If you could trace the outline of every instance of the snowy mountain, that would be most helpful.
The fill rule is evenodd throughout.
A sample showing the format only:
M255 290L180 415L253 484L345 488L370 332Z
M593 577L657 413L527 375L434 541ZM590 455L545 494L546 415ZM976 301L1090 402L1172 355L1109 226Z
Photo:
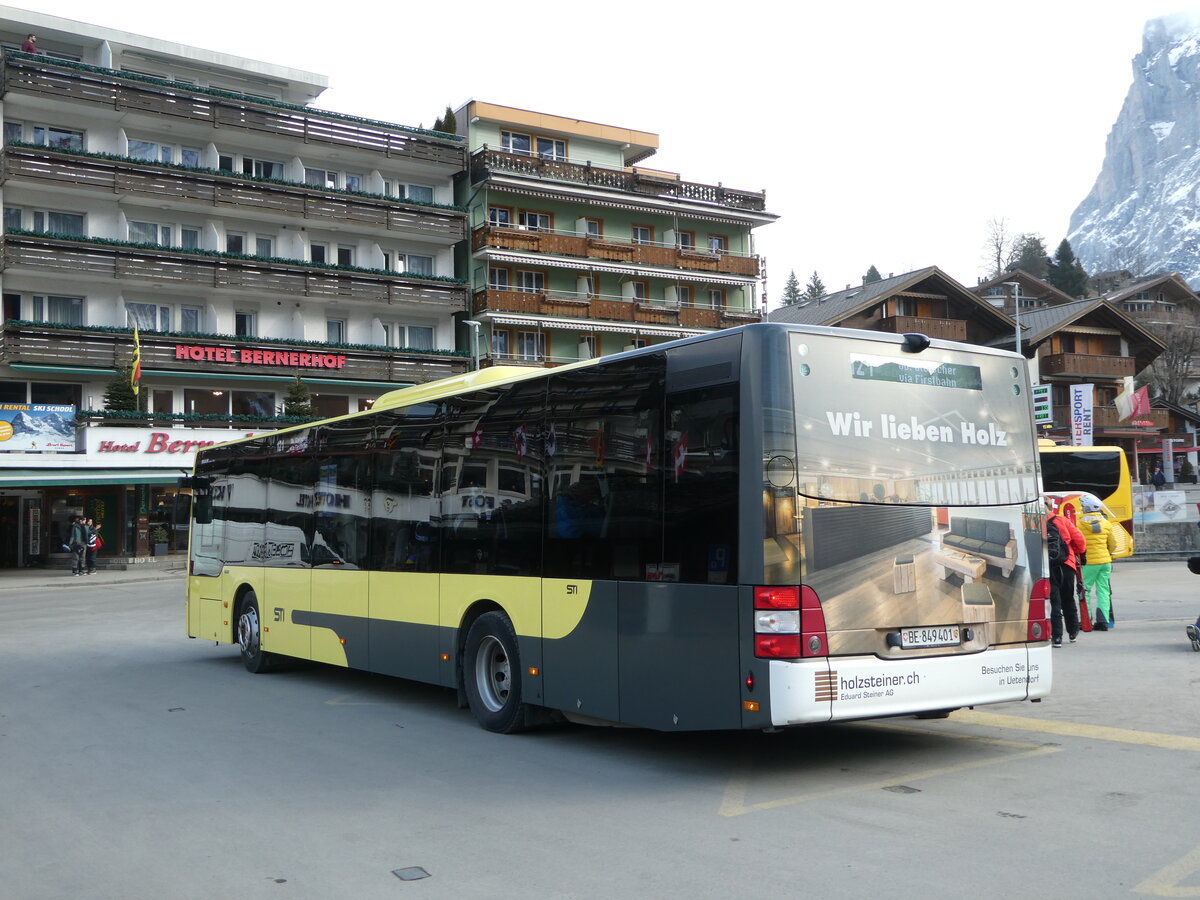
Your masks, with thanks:
M1135 275L1177 270L1193 287L1200 282L1200 16L1178 14L1148 21L1143 32L1143 50L1133 60L1133 81L1122 109L1108 137L1104 165L1090 193L1071 216L1069 238L1074 251L1090 273L1129 268Z
M57 413L49 413L43 416L33 416L25 412L18 412L11 420L12 427L14 436L27 434L47 437L68 438L74 439L75 429L72 419L68 419Z

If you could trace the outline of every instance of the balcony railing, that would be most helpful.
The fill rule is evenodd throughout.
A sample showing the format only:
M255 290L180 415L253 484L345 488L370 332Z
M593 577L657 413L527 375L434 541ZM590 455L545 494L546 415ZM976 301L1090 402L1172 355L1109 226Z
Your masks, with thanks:
M1057 375L1089 377L1119 378L1136 375L1136 361L1133 357L1095 355L1075 353L1061 353L1044 356L1040 359L1039 370L1042 375Z
M586 297L564 294L488 289L477 291L474 296L473 314L488 312L506 312L618 322L629 322L685 328L718 329L761 321L761 315L757 312L660 302L640 301L605 295Z
M611 168L573 161L510 153L489 149L485 146L471 155L471 181L478 184L494 173L519 175L552 181L573 183L637 194L710 204L735 209L758 212L765 212L765 192L752 192L683 181L658 173L640 172L636 169Z
M1094 406L1093 411L1093 428L1141 428L1149 430L1160 430L1169 427L1169 414L1168 410L1153 409L1144 414L1135 415L1130 419L1122 420L1115 406ZM1052 409L1053 420L1056 426L1069 426L1071 422L1071 407L1064 405L1054 405Z
M893 316L880 319L877 330L895 334L918 333L934 338L962 341L967 339L966 321L956 319L901 316Z
M159 370L195 372L200 380L206 372L223 371L268 377L307 375L351 381L418 383L464 373L470 362L465 356L383 348L345 348L268 338L232 338L228 336L177 336L144 331L140 336L140 360L143 373ZM133 335L123 329L110 331L14 322L9 321L0 330L0 359L5 363L60 365L67 359L73 365L114 371L130 364L134 346ZM180 346L216 348L229 352L206 354L202 362L180 352ZM321 367L287 364L305 362L294 354L323 357ZM273 353L273 362L267 364L261 350Z
M476 252L485 249L498 249L624 262L634 265L650 265L698 271L707 271L757 277L759 270L759 257L659 244L642 244L627 240L592 237L569 232L503 227L489 225L476 228L473 233L472 249Z
M170 81L12 51L5 52L0 97L13 92L43 97L50 103L73 102L92 104L120 112L132 110L286 139L301 144L319 144L379 152L385 155L445 165L459 171L465 168L465 147L459 138L397 125Z
M197 203L209 207L243 207L255 213L276 213L310 220L316 224L344 223L383 228L397 233L442 238L453 243L465 237L465 211L437 209L394 200L362 196L298 185L292 186L204 170L194 170L127 159L80 154L59 150L10 145L3 149L2 179L32 178L45 185L60 184L76 189L89 186L117 196L138 196L155 200Z
M0 242L0 271L26 269L84 278L147 279L161 285L172 283L194 289L205 287L309 297L336 298L368 302L417 304L438 312L458 312L466 308L466 290L462 284L424 280L414 276L365 270L312 266L303 263L180 250L25 233L7 233Z

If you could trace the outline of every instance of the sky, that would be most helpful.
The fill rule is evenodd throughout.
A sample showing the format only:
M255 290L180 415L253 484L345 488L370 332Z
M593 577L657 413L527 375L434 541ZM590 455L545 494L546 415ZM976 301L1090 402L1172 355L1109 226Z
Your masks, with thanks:
M1052 252L1067 232L1070 215L1091 189L1104 159L1105 141L1127 93L1146 20L1174 12L1200 12L1200 6L1176 0L1009 0L1002 4L879 0L744 0L738 3L644 1L638 4L508 4L478 0L437 3L342 0L333 6L210 0L195 8L122 0L19 0L8 5L323 74L331 84L315 107L426 128L444 109L475 99L659 134L660 150L643 164L679 173L687 181L766 191L767 208L781 218L755 231L756 251L767 260L767 293L773 309L792 270L803 286L815 271L830 292L857 283L872 264L885 276L936 264L966 286L985 276L989 222L1002 219L1011 232L1038 232Z

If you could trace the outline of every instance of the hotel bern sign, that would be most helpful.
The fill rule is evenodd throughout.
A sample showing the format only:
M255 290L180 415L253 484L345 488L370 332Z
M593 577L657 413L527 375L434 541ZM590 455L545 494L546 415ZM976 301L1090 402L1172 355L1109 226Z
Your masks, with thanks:
M261 366L320 369L342 369L346 362L346 356L341 354L243 347L226 347L214 345L175 344L175 361L215 362L236 366Z

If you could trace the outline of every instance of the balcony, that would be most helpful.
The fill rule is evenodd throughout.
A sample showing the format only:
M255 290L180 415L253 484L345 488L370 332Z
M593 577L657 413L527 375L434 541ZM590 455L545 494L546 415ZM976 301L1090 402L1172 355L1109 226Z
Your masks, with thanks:
M1136 363L1134 357L1096 355L1073 353L1061 353L1040 357L1039 370L1042 376L1066 376L1117 379L1136 374Z
M3 177L5 182L17 178L34 180L44 185L59 184L76 189L90 187L115 196L133 196L151 200L201 204L205 207L241 207L254 214L273 213L308 220L317 226L350 223L363 226L383 228L396 233L440 238L449 244L465 238L465 212L453 209L427 207L398 200L333 191L302 185L288 185L227 173L38 147L8 145L3 152Z
M1118 429L1143 429L1148 432L1166 429L1169 425L1169 411L1161 409L1153 409L1144 414L1139 414L1128 420L1122 420L1115 406L1094 406L1093 411L1093 428ZM1071 421L1071 408L1066 405L1055 405L1052 409L1053 421L1057 427L1069 426Z
M381 155L444 165L461 172L465 167L465 144L454 136L226 92L197 86L7 50L3 60L2 98L15 92L56 102L73 101L119 112L133 111L279 138L295 144L313 144L377 152Z
M361 347L347 348L267 338L236 338L224 335L198 336L145 332L140 335L141 365L144 372L157 370L194 372L199 381L207 374L220 371L275 378L307 374L330 380L419 383L463 373L468 369L469 359L458 354ZM0 331L0 360L7 364L61 365L68 360L71 365L106 370L117 370L129 364L134 348L133 334L125 329L74 328L64 325L8 321ZM198 354L181 353L180 347L201 348ZM314 357L320 357L320 365L314 365Z
M192 251L11 231L0 240L0 271L22 270L68 278L146 280L162 286L172 283L190 289L213 288L329 299L336 298L363 302L416 304L436 313L460 312L466 307L466 291L460 282L429 280L401 273L390 273L376 270L324 267L297 261L258 258L201 251Z
M563 182L653 197L696 202L734 209L761 213L765 211L765 193L745 191L684 181L660 173L640 172L636 169L610 168L595 166L590 163L509 153L489 149L485 146L471 155L471 179L476 185L494 174L512 174L557 182Z
M591 237L573 232L535 230L516 227L501 227L488 225L475 228L472 238L472 252L490 249L541 253L551 255L620 262L638 266L649 265L696 271L706 271L757 278L759 271L759 257L659 244L642 244L627 240Z
M496 312L524 313L537 316L578 318L602 321L676 327L687 329L718 329L761 321L761 315L755 311L741 311L688 305L630 300L610 295L587 297L563 294L488 289L475 292L473 314Z
M958 341L967 341L966 321L956 319L903 316L893 316L880 319L876 330L896 334L919 333L928 337Z

